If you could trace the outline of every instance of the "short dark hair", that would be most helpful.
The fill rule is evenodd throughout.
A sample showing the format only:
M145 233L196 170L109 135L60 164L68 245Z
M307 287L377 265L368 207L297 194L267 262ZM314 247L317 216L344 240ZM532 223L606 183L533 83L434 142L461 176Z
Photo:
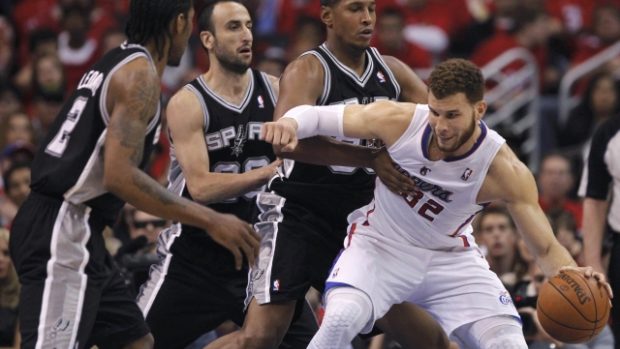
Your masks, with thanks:
M233 2L241 4L244 6L242 2L238 0L214 0L206 3L201 9L197 16L198 20L198 28L200 32L205 31L209 31L213 33L215 30L213 23L212 17L215 6L220 3L227 2Z
M437 99L441 99L463 92L470 103L475 103L481 101L484 95L484 79L480 70L475 64L470 61L463 59L449 59L436 66L430 74L428 86L430 91Z
M166 38L171 39L171 35L169 32L169 26L172 20L176 18L179 14L188 14L193 2L192 0L131 0L129 12L129 19L126 26L125 32L129 43L133 43L143 45L154 39L157 54L160 58L162 56Z

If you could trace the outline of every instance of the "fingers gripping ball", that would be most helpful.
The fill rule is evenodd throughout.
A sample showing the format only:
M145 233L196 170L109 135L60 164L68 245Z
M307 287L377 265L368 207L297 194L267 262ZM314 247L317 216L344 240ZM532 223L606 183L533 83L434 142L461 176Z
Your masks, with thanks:
M600 333L607 323L610 312L610 300L604 288L598 285L594 278L587 279L578 272L570 270L556 275L542 286L539 293L537 305L537 313L540 323L546 332L557 340L567 343L579 343L587 341Z

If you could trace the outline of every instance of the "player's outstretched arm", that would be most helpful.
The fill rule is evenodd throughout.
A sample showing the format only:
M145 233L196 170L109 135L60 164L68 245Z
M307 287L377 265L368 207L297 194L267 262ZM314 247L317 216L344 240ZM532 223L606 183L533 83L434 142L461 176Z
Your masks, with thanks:
M303 105L295 107L288 111L278 121L264 124L262 129L261 136L264 140L280 148L283 152L294 151L298 145L298 140L321 135L340 137L365 138L379 138L389 147L400 138L410 123L415 109L415 104L386 101L380 101L365 105L344 105L322 106ZM329 164L341 164L336 161Z
M528 247L536 258L537 262L543 271L548 277L552 277L564 268L574 269L582 273L587 277L595 277L597 281L605 286L611 296L611 289L602 273L593 272L592 267L578 267L569 253L559 242L555 237L549 222L538 202L538 192L534 177L527 167L520 161L507 145L503 145L493 162L490 168L481 193L481 201L490 201L494 199L499 199L505 203Z
M144 147L144 137L147 127L159 104L159 79L156 72L151 68L145 59L138 58L118 70L112 77L108 92L107 105L111 115L105 142L104 163L104 186L111 192L139 209L160 217L178 221L206 229L213 239L231 251L235 257L237 269L241 267L243 259L242 252L252 264L258 252L259 238L248 223L242 221L231 215L220 214L203 206L169 192L152 178L138 168L142 158Z
M263 185L274 175L281 161L277 160L266 166L241 173L227 173L211 172L209 154L204 135L205 117L197 96L191 91L185 88L177 92L171 99L167 107L167 114L168 126L174 146L175 155L181 166L189 192L194 200L204 203L211 203L237 197Z

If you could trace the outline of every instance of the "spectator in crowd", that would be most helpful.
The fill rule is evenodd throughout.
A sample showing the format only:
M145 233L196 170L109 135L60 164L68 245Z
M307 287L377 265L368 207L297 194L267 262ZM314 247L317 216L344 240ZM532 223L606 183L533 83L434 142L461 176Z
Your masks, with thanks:
M404 34L405 20L404 15L400 9L391 7L384 9L381 16L377 20L377 34L372 44L383 54L396 57L415 70L428 69L432 68L433 58L430 52L415 44L405 40Z
M23 203L30 192L31 173L30 168L30 162L15 162L3 173L4 189L7 198L18 208Z
M36 144L33 124L30 119L25 113L19 111L9 115L0 121L0 149L4 149L7 145L14 144L28 144L32 145Z
M155 216L129 206L124 216L127 224L129 239L117 250L115 258L119 261L123 268L133 291L137 292L139 288L148 278L148 274L150 267L153 263L157 262L158 258L156 251L158 237L161 230L170 225L170 221Z
M459 35L461 31L469 26L472 21L472 17L465 0L403 0L404 5L403 10L406 18L405 35L406 39L411 42L416 44L430 52L437 58L441 58L449 47L452 38Z
M534 56L538 65L542 90L551 85L557 84L559 79L559 75L553 71L554 68L548 66L548 53L546 46L550 34L547 22L547 16L543 12L520 7L514 14L512 18L512 25L508 31L497 30L494 35L477 46L472 55L472 61L481 67L487 64L503 53L511 49L520 47L529 50ZM523 66L523 62L515 62L507 67L503 72L507 75L512 74Z
M576 51L571 62L573 66L583 62L603 50L616 43L620 40L620 9L616 4L611 3L601 5L595 8L592 21L592 30L590 35L583 35L578 39Z
M9 115L18 111L22 108L22 104L20 98L18 90L6 80L0 79L0 120L2 120Z
M67 84L63 64L56 54L44 54L35 58L33 65L32 85L34 94L47 96L59 99L64 99Z
M620 112L620 82L616 80L610 72L602 71L596 74L589 80L588 85L579 105L571 111L568 119L564 125L558 125L558 131L557 144L561 147L581 147L589 141L597 125L612 116Z
M510 292L527 271L528 267L526 262L522 260L517 249L517 245L519 238L515 225L510 215L505 208L501 207L491 206L484 209L478 218L477 223L476 239L479 243L486 251L486 258L490 265L490 269L496 273Z
M81 77L97 58L97 52L98 44L97 40L88 36L89 31L91 28L91 21L90 17L92 9L90 5L83 6L77 3L62 7L62 21L61 19L62 31L58 36L59 57L66 69L67 79L67 90L72 91L77 85Z
M550 220L553 230L559 242L567 249L579 266L586 266L583 256L583 248L580 235L574 218L572 214L566 211L562 211Z
M552 153L545 156L542 161L538 175L539 198L539 202L544 212L553 218L563 211L569 212L575 220L579 229L582 227L582 221L583 209L581 203L570 198L570 194L575 184L574 176L569 158L559 153Z
M0 16L0 77L6 77L10 75L14 67L15 59L15 54L14 50L15 46L15 32L11 23L4 16Z
M29 55L28 60L24 59L22 64L14 79L15 85L24 93L30 93L32 89L33 79L33 62L39 57L47 55L58 56L58 49L57 34L51 28L43 28L33 32L30 36L29 41Z
M9 231L0 227L0 347L19 348L20 342L18 327L18 310L20 286L17 275L12 263L9 253Z

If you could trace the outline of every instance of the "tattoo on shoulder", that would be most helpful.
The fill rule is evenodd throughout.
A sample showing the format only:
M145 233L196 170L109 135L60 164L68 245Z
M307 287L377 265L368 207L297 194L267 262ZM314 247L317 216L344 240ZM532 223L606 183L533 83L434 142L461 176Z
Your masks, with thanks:
M131 149L131 160L137 164L142 160L144 144L145 131L150 120L154 115L158 107L159 101L159 84L155 83L151 72L144 70L135 73L133 78L126 90L126 96L124 96L126 115L123 115L110 125L109 132L113 132L122 146Z

